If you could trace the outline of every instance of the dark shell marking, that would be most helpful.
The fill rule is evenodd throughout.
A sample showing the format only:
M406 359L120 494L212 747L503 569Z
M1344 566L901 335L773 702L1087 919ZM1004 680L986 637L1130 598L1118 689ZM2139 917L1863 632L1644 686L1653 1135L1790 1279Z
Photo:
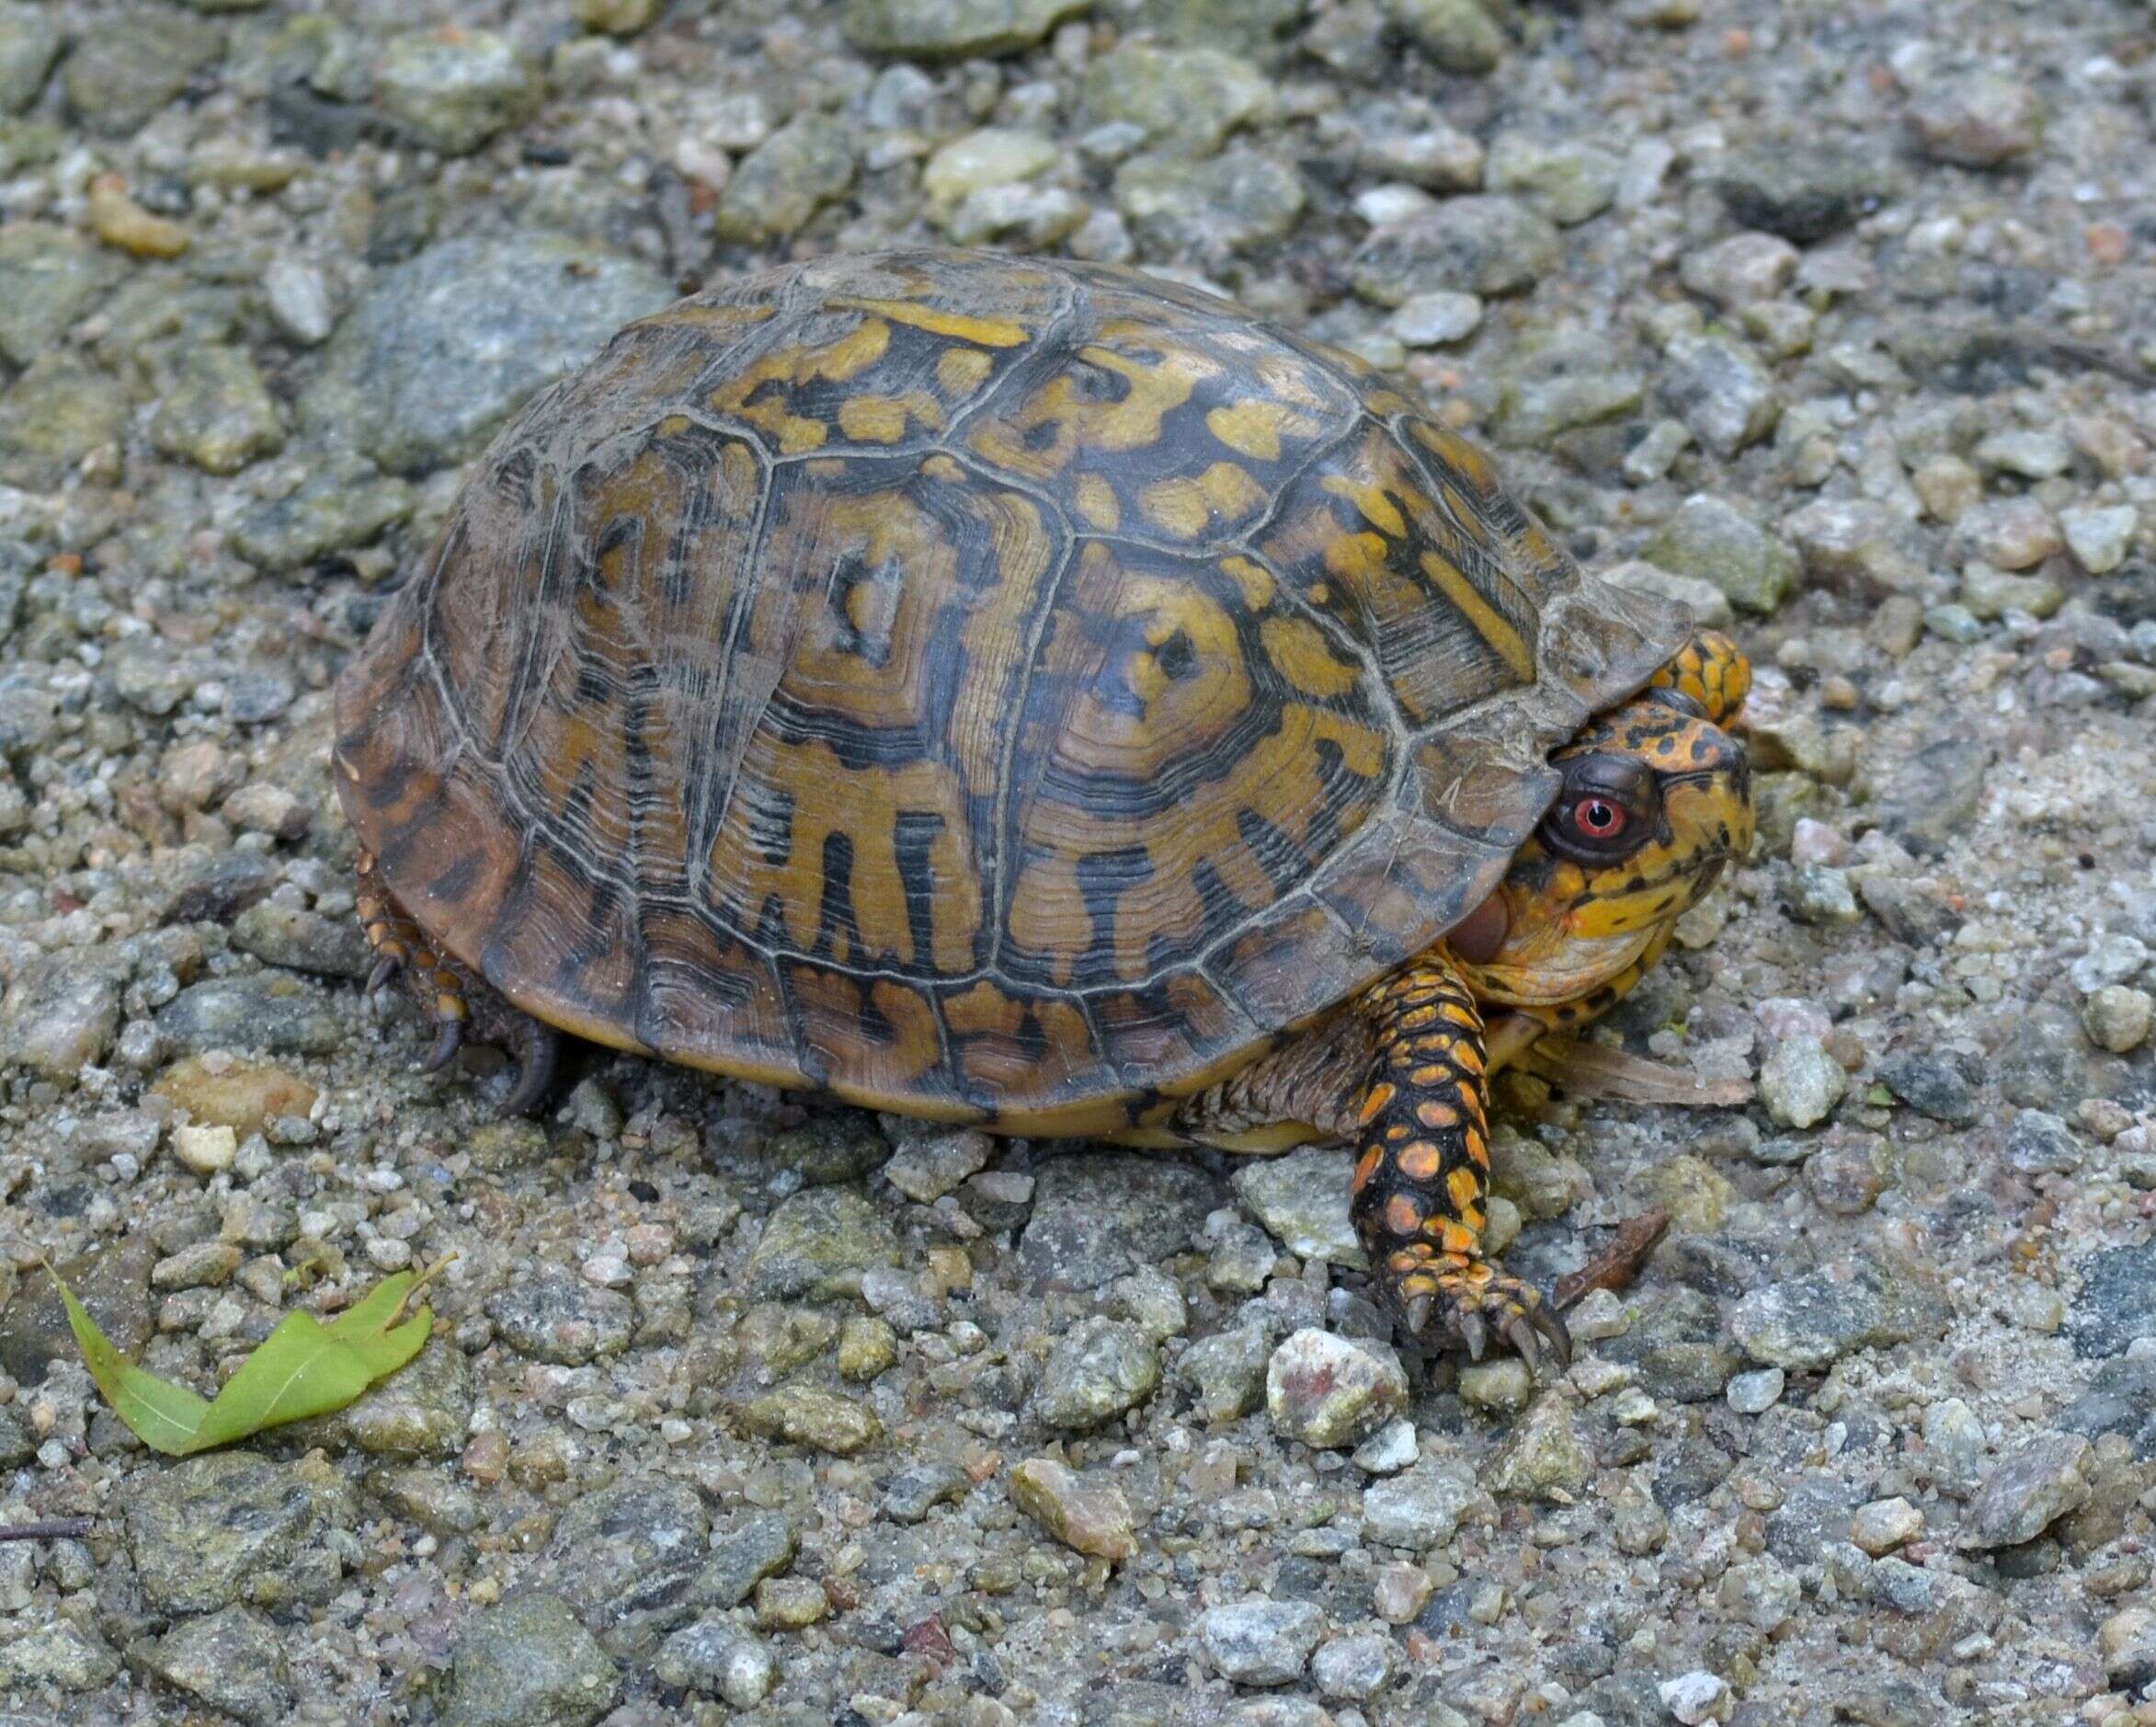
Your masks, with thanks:
M534 402L476 465L436 551L399 595L337 690L339 787L360 841L428 939L530 1013L583 1036L776 1084L816 1086L869 1105L1039 1131L1093 1132L1153 1119L1422 949L1486 899L1555 794L1549 751L1648 680L1687 638L1681 615L1588 578L1499 484L1487 459L1351 359L1258 323L1227 303L1120 270L959 252L833 257L728 283L628 327L579 375Z

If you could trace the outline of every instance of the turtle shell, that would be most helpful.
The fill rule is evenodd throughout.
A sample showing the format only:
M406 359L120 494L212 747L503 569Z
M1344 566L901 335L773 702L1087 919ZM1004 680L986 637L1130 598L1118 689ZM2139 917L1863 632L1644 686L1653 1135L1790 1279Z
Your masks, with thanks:
M433 553L393 601L337 689L337 781L356 833L428 935L528 1012L599 1043L881 1108L1032 1132L1101 1132L1148 1122L1442 936L1492 889L1557 790L1546 756L1591 714L1636 692L1687 635L1679 609L1590 579L1499 483L1487 458L1349 356L1295 338L1214 297L1119 269L978 254L924 252L830 257L727 282L625 328L586 370L532 402L476 465Z

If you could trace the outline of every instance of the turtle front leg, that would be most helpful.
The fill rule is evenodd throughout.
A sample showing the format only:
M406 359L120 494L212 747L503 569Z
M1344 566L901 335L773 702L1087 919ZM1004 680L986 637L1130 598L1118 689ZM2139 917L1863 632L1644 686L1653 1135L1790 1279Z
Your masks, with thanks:
M1570 1363L1570 1339L1562 1321L1534 1287L1500 1270L1481 1251L1490 1167L1487 1127L1486 1058L1482 1020L1475 998L1443 948L1432 950L1374 987L1357 1004L1371 1031L1374 1049L1360 1108L1352 1217L1385 1291L1409 1332L1422 1334L1435 1317L1479 1361L1494 1331L1537 1368L1546 1350L1561 1364Z
M1740 708L1752 685L1750 660L1730 638L1715 630L1703 630L1650 680L1649 688L1671 688L1698 702L1707 718L1717 726L1726 726Z
M454 959L435 950L418 924L405 912L382 880L373 855L362 852L359 860L358 909L364 932L378 957L364 988L370 997L395 979L436 1030L433 1046L419 1066L424 1072L439 1071L455 1058L469 1031L475 1041L497 1045L512 1054L518 1067L517 1081L500 1108L503 1115L530 1115L541 1106L551 1090L561 1041L555 1030L519 1010Z

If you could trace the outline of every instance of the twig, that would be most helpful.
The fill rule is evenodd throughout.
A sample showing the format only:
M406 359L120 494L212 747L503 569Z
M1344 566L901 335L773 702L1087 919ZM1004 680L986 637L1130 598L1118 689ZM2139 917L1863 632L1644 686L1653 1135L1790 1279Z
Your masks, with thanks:
M0 1542L40 1539L86 1538L94 1528L94 1519L86 1515L46 1520L9 1526L0 1526Z
M1620 1290L1635 1281L1647 1259L1666 1233L1671 1220L1668 1212L1657 1207L1621 1223L1606 1246L1583 1267L1558 1279L1553 1290L1553 1302L1560 1310L1571 1308L1593 1289Z

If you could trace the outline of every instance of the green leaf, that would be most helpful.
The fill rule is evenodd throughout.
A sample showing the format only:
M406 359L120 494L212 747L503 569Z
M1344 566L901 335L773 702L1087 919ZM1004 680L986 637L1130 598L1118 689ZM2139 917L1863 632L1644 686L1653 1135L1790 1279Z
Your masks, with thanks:
M155 1450L177 1457L210 1448L285 1424L348 1407L378 1380L411 1361L431 1332L432 1311L422 1305L407 1320L404 1316L412 1298L439 1266L421 1276L401 1272L327 1325L303 1310L286 1315L211 1402L125 1360L54 1272L80 1349L99 1390L130 1429Z
M191 1390L163 1379L124 1358L63 1281L53 1272L75 1340L97 1387L130 1430L154 1449L169 1456L183 1455L194 1447L192 1442L211 1405Z

